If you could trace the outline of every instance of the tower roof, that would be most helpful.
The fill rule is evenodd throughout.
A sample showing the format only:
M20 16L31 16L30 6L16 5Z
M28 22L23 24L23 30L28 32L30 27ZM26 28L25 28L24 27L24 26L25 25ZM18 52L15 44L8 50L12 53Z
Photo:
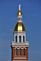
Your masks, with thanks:
M24 25L22 21L22 14L21 5L19 5L18 12L18 21L15 27L14 31L16 31L20 32L25 31L25 29Z
M20 32L25 31L25 28L23 23L21 22L17 22L16 26L15 27L14 31L19 31Z

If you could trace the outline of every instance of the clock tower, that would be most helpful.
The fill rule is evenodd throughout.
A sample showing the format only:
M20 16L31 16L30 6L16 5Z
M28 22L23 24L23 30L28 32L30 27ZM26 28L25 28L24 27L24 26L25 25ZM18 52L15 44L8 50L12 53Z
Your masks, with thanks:
M11 44L11 61L28 61L28 51L29 43L26 37L26 30L22 20L22 14L21 5L19 5L18 11L17 15L18 13L18 20L15 26L13 34L13 40Z

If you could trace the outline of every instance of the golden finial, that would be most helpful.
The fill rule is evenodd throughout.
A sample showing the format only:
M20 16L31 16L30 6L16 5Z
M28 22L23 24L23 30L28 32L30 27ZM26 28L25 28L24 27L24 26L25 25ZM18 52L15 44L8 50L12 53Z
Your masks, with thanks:
M21 17L22 15L21 9L21 5L19 4L18 15L18 17Z

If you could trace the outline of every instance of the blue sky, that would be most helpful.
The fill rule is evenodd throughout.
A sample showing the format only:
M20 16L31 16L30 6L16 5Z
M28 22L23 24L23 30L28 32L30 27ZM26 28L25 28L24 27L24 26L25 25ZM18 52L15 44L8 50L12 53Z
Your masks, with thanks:
M13 30L15 25L17 21L17 17L18 5L21 4L22 8L23 17L23 21L27 30L27 39L28 39L30 44L29 49L29 61L32 61L30 60L35 61L41 61L41 0L30 0L32 1L28 0L0 0L0 61L11 61L11 52L10 43L12 42L13 38Z

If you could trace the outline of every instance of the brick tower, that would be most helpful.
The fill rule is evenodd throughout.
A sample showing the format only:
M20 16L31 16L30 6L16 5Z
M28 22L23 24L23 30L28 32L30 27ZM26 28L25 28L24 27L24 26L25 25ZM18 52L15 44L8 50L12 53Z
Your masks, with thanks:
M11 51L12 49L11 56L12 54L11 58L11 61L28 61L28 51L29 43L26 38L26 30L22 21L22 16L21 5L19 5L18 14L18 20L14 29L13 36L13 40L11 44Z

